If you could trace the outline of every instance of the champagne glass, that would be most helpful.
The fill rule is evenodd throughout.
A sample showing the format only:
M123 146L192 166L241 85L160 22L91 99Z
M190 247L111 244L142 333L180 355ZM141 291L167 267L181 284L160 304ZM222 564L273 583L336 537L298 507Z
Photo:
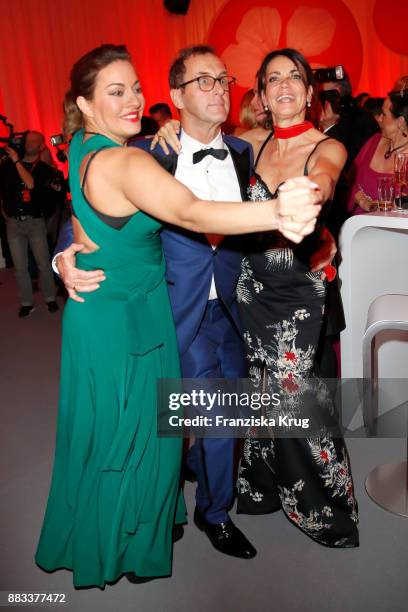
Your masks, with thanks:
M380 177L377 179L378 197L378 206L379 210L384 211L391 211L394 207L395 182L393 177Z
M398 196L396 193L395 202L396 207L399 212L403 211L403 192L407 185L408 179L408 154L404 153L396 153L394 157L394 166L395 186L398 191Z

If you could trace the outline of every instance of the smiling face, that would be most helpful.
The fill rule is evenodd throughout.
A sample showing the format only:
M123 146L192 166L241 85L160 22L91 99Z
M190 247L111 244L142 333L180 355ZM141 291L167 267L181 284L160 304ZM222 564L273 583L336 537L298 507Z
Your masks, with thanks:
M173 102L180 111L183 126L189 125L198 128L219 126L226 121L230 107L229 91L225 91L217 80L212 91L204 91L200 90L198 82L195 81L180 89L172 89L171 94ZM183 83L199 77L207 75L217 78L227 75L226 68L222 61L216 56L210 53L199 55L194 55L185 60L185 73L183 77Z
M269 62L265 72L264 89L262 93L262 100L269 108L272 114L273 124L283 126L295 124L304 121L307 101L311 99L313 92L312 86L306 86L304 75L292 60L284 56L277 56Z
M96 131L107 136L116 142L123 143L129 138L139 132L141 128L141 120L145 102L138 78L132 64L126 60L116 60L101 70L96 77L94 92L92 99L88 100L81 96L77 99L77 103L84 115L86 129L90 131Z

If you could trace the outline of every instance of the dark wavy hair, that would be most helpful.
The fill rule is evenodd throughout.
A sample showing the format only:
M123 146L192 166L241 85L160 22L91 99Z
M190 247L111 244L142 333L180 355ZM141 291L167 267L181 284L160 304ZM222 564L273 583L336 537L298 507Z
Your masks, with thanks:
M82 113L76 103L77 97L82 96L87 99L92 99L95 87L96 79L100 71L113 62L119 60L131 61L130 55L125 45L104 44L92 50L80 58L73 66L70 75L70 89L66 92L64 100L64 117L63 128L64 134L67 138L75 132L84 126Z
M282 48L268 53L263 60L257 74L258 76L258 81L257 85L259 94L266 91L266 74L269 63L274 59L282 56L287 58L293 62L299 71L306 90L312 85L313 93L310 109L309 106L306 111L306 118L316 123L317 115L316 111L317 104L316 83L311 66L303 55L297 50L290 48Z
M392 114L396 119L401 116L405 120L406 130L408 134L408 89L401 88L400 90L396 90L389 92L388 96L389 96L391 103L390 110Z

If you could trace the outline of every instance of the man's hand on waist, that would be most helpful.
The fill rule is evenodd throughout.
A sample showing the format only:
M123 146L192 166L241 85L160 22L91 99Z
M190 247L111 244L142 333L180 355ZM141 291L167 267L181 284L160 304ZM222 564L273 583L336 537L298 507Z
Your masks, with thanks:
M92 292L96 290L100 287L100 283L107 278L102 270L97 270L87 271L76 268L76 254L84 248L83 244L73 243L61 253L55 256L55 265L71 299L78 302L85 302L84 298L80 297L77 292Z

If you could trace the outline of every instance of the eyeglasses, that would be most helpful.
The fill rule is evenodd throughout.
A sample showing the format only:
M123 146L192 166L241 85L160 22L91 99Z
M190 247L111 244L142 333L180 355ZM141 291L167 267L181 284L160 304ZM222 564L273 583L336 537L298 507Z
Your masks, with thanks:
M201 91L208 92L213 90L217 81L219 82L224 91L228 91L230 87L234 85L236 81L235 77L228 76L224 76L216 78L209 75L203 75L190 80L179 85L178 84L177 90L189 84L197 81L199 87Z

